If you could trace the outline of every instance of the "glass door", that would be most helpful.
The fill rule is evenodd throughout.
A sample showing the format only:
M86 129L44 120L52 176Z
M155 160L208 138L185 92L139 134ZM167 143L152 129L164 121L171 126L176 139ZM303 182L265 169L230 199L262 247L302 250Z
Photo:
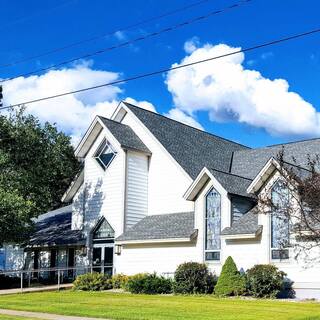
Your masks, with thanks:
M94 273L95 272L101 272L102 262L102 248L100 247L94 247L93 249L92 264Z
M105 247L104 250L104 273L108 275L112 276L113 270L113 247Z

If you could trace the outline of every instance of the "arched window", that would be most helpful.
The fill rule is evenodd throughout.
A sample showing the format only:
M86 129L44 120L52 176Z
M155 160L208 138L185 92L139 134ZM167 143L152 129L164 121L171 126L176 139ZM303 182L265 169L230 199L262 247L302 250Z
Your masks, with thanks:
M289 259L289 218L287 213L287 209L289 205L289 193L288 189L282 181L278 180L273 186L271 190L271 197L273 209L271 215L271 253L272 259Z
M220 240L221 228L221 197L219 193L213 188L209 192L206 197L206 205L205 228L205 260L220 260L221 238Z

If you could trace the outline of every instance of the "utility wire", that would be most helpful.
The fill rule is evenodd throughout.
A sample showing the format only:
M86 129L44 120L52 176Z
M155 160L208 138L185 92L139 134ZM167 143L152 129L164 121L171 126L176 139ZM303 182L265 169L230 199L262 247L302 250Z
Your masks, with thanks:
M0 68L4 68L13 66L32 60L36 59L52 54L63 51L67 49L71 48L90 42L103 38L114 35L118 32L122 32L130 30L138 27L147 23L155 21L184 11L189 9L203 4L213 0L200 0L202 1L195 2L190 4L164 13L159 15L148 18L142 21L131 24L124 27L121 27L115 30L98 35L88 38L75 42L35 55L27 57L8 63L0 65Z
M99 55L103 53L127 46L153 37L161 35L161 34L170 32L180 28L202 20L206 19L210 17L239 7L253 0L242 0L234 4L219 10L210 11L209 13L201 16L196 17L178 24L165 28L155 32L149 33L143 36L109 47L93 52L85 54L81 56L67 60L61 62L48 67L42 68L29 72L20 74L16 76L2 80L1 79L0 83L2 83L15 79L19 77L23 77L27 76L41 72L57 68L67 64L75 62L80 60L87 59L93 56Z
M137 75L131 77L110 82L90 87L79 89L50 96L35 99L14 104L7 106L1 107L0 110L18 107L42 101L56 98L78 93L105 87L119 84L152 76L192 66L226 57L241 53L252 51L258 49L265 47L275 45L284 42L300 38L313 34L320 33L320 28L301 33L260 44L254 46L241 49L217 56L212 57L201 60L198 60L193 62L159 70Z

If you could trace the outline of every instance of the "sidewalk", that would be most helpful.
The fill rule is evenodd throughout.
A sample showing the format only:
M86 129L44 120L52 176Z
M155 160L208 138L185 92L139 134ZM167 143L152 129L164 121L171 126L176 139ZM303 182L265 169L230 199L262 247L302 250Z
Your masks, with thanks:
M86 317L66 316L54 314L41 313L37 312L19 311L14 310L0 309L0 315L17 316L28 318L38 319L45 320L49 319L50 320L101 320L101 318L90 318Z
M20 288L16 289L8 289L0 290L0 295L4 295L21 293L36 292L49 291L53 291L58 290L58 285L49 285L51 286L34 287L28 288L24 288L22 292ZM72 286L72 284L61 284L60 287L60 289L64 289L71 288Z

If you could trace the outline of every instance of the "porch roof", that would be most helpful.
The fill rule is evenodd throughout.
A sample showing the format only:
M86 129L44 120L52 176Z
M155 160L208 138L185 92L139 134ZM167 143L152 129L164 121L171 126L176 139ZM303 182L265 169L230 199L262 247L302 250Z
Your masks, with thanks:
M255 207L241 217L238 221L234 222L232 226L231 227L227 227L222 230L221 235L226 238L229 236L238 236L242 238L242 237L247 236L251 238L251 237L255 237L261 233L262 231L262 226L258 224L258 212L256 207Z
M151 215L144 218L121 235L115 239L117 243L158 242L179 242L190 241L197 234L197 230L194 227L194 212L183 212L181 213Z
M30 238L27 244L27 247L38 247L55 246L59 246L80 245L86 243L81 230L71 230L71 221L72 213L71 206L67 206L62 208L55 210L39 216L35 222L35 229Z

